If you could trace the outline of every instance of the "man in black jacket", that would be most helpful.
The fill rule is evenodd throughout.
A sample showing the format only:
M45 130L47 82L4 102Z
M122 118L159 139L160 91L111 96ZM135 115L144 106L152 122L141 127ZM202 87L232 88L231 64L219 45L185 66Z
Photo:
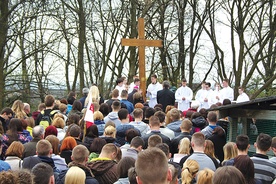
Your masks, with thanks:
M162 108L164 113L165 111L167 106L170 105L174 105L175 103L175 95L173 91L169 90L170 85L169 81L164 81L163 84L163 90L158 91L157 94L157 102L158 104L162 104Z

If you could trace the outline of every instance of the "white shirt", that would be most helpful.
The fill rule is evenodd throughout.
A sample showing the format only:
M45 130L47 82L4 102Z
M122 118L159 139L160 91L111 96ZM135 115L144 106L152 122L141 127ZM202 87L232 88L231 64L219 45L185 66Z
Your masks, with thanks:
M243 92L243 93L238 96L236 102L237 103L245 102L250 100L247 94Z
M193 93L191 89L189 87L185 86L186 87L182 86L176 90L175 94L175 98L178 103L178 110L184 111L188 109L189 107L190 109L190 103L193 97ZM185 100L182 100L183 97L185 97Z
M158 82L154 84L151 83L151 85L150 83L147 89L147 97L149 97L150 98L149 103L149 107L155 108L154 107L157 103L157 91L162 90L163 88L162 84L161 84Z
M118 99L121 100L121 92L126 89L125 88L124 86L118 86L118 85L114 88L119 90L119 94Z
M213 90L211 89L207 90L203 90L205 91L203 92L200 99L199 100L200 104L201 104L198 110L202 109L200 108L204 108L206 109L210 108L211 105L214 104L213 101ZM205 102L205 99L209 100Z
M131 93L133 90L135 86L134 82L130 83L128 90L128 93Z
M220 89L219 91L217 87L213 92L212 103L215 104L218 102L222 102L222 98L221 91ZM216 98L217 96L218 98L219 99Z
M235 100L234 99L234 92L232 88L228 86L229 87L226 87L221 90L221 93L222 99L220 100L222 103L224 99L229 99L231 101Z

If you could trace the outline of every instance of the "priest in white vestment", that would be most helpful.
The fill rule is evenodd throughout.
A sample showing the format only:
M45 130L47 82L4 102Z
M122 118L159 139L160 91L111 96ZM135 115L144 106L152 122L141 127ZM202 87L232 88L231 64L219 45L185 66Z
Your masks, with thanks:
M187 83L186 79L183 79L182 82L182 86L176 90L175 94L175 98L178 103L178 110L181 110L182 112L190 108L190 102L191 102L193 97L193 93L191 89L188 86L187 88Z
M157 91L162 90L163 88L162 83L161 85L158 81L157 83L157 77L155 74L151 75L151 85L150 83L147 89L147 93L146 96L149 97L149 107L154 108L154 107L157 103Z

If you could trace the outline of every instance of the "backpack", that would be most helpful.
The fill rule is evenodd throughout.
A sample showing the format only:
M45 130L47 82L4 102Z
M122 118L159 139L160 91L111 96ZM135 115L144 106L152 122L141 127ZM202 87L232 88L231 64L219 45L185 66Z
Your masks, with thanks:
M42 111L41 112L42 117L39 123L39 125L44 127L44 131L51 123L52 119L51 117L57 112L53 110L48 114L45 114L44 110Z

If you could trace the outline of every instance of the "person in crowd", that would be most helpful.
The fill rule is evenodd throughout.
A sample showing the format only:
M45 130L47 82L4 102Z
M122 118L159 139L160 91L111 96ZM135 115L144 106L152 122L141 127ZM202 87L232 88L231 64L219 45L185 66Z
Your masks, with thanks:
M17 118L13 118L9 123L8 129L6 133L2 137L3 145L2 150L2 154L5 155L6 151L13 141L19 141L23 144L30 142L32 139L32 137L30 136L25 136L27 135L23 133L23 129L21 120Z
M137 175L135 169L135 167L133 167L128 170L128 174L129 184L138 184L136 179Z
M170 170L172 179L171 180L169 183L170 184L178 184L180 179L182 178L178 178L178 171L175 167L174 165L170 164L168 164L169 170Z
M234 93L233 89L229 86L229 81L228 79L224 79L223 82L223 89L220 91L221 95L221 99L218 100L221 102L223 102L224 99L230 99L228 100L233 101L234 99Z
M89 150L91 154L89 156L89 163L92 159L97 158L98 158L102 150L103 146L107 144L106 140L98 137L99 138L95 138L91 145Z
M224 145L223 149L224 155L224 159L222 163L223 167L225 164L225 162L231 159L236 157L238 153L237 148L234 142L228 142Z
M219 88L221 88L220 84L218 82L215 84L215 88L213 94L213 101L215 105L216 103L219 107L221 105L218 105L222 103L222 101L221 89Z
M152 74L151 77L151 85L150 83L147 89L147 98L148 96L150 100L149 101L149 107L154 108L154 107L157 103L157 92L163 89L162 85L157 81L157 76L156 74Z
M270 160L276 164L276 137L273 137L272 140L271 149L274 155L274 157L271 157Z
M69 170L67 169L63 170L59 175L57 184L63 184L65 180L65 184L66 182L66 176L67 176L71 173L70 170L72 168L77 167L83 171L85 173L84 178L85 182L82 183L89 184L98 184L98 182L94 177L94 175L89 167L86 166L86 164L88 160L89 152L87 148L85 146L81 145L78 145L73 149L72 154L72 162L67 166L69 166ZM78 183L80 183L79 181Z
M99 104L103 103L103 98L101 98L99 90L97 86L96 85L92 85L89 90L89 92L86 99L85 100L84 107L87 107L90 100L91 103L96 102L100 103Z
M29 156L33 156L36 155L36 148L37 142L44 138L44 130L43 126L37 125L39 126L35 126L32 131L33 138L30 142L23 144L24 148L24 150L22 158L23 159Z
M205 140L205 146L204 153L213 159L216 159L219 164L220 164L220 160L215 156L215 150L213 142L209 140Z
M207 120L209 124L208 126L207 126L203 129L201 131L204 135L206 139L207 139L212 136L213 129L214 130L217 126L216 124L218 119L217 117L217 113L213 111L210 111L207 116Z
M59 139L54 135L49 135L44 139L47 140L51 143L52 147L52 152L51 157L53 160L56 167L59 171L66 170L68 167L65 161L65 159L60 157L59 152L59 148L60 144L59 143Z
M89 145L81 141L83 140L80 139L81 135L81 130L80 126L76 125L77 124L73 124L69 126L67 132L68 130L68 136L70 136L74 138L78 146L80 144L86 146L89 150Z
M27 116L28 117L30 117L31 113L31 111L30 104L26 103L22 103L24 104L24 108L23 109Z
M106 126L104 130L104 135L100 138L104 139L107 143L115 143L116 139L116 128L114 127L115 125L114 126L110 125Z
M190 116L188 115L198 111L200 105L198 101L192 101L191 103L191 107L185 111L182 112L183 117L189 119Z
M126 144L122 145L119 144L121 150L130 148L130 144L133 138L137 136L140 136L140 134L138 130L136 129L128 129L125 134L125 143ZM118 144L117 142L114 144Z
M207 139L211 141L212 141L213 145L214 143L215 154L218 159L219 159L219 160L221 164L224 159L223 147L226 143L226 137L225 132L222 128L218 126L218 127L215 128L212 133L212 136Z
M85 183L85 179L86 179L85 173L81 168L74 166L72 166L67 172L65 176L65 183L68 184L76 184L83 183L83 184Z
M135 159L131 157L123 157L119 162L117 166L117 170L119 177L118 181L117 181L113 184L128 184L129 182L128 175L128 171L130 168L135 166Z
M71 157L73 148L77 146L77 142L76 141L73 137L69 136L65 138L62 142L60 149L60 155L63 159L64 157L67 164L68 164L72 161Z
M89 89L85 87L85 88L82 89L82 94L83 96L78 100L80 101L82 105L82 110L85 106L83 105L85 105L85 101L89 92Z
M150 117L154 115L156 111L154 108L149 107L145 107L143 108L144 116L143 114L144 119L143 117L143 122L146 122L144 123L149 124L149 121Z
M21 100L18 100L14 101L14 102L11 108L14 113L14 116L15 118L24 119L28 116L27 115L24 110L24 104Z
M238 103L245 102L250 100L248 95L244 92L244 88L240 86L238 89L239 95L237 98L236 103Z
M190 145L190 139L186 137L185 137L181 139L178 146L178 153L174 153L173 156L173 161L177 163L179 163L182 158L188 155L190 155L191 150Z
M169 81L163 81L163 89L159 91L157 91L157 102L158 104L162 104L162 109L164 113L165 111L167 106L170 105L174 105L175 103L175 96L174 92L173 92L168 88L170 88L170 84Z
M170 138L164 135L160 132L160 122L158 117L156 116L151 116L149 120L149 124L151 132L143 136L142 137L145 143L145 147L143 148L147 148L148 144L148 140L150 136L154 135L158 135L162 138L162 142L165 143L170 146L171 140L170 142Z
M57 136L58 132L56 127L52 125L48 126L45 130L44 134L44 138L48 136L49 135L53 135Z
M195 102L196 100L199 104L199 107L197 108L201 109L202 107L201 108L201 103L200 102L202 98L203 100L203 97L206 91L206 83L207 82L203 81L201 83L201 89L199 89L196 93L195 98Z
M104 115L102 116L106 117L109 113L109 108L107 103L103 103L101 104L100 105L99 111Z
M84 143L85 143L90 146L92 143L94 138L100 137L99 136L99 134L97 125L94 124L92 125L88 128L87 127L86 134L84 139Z
M118 180L119 178L119 176L117 172L117 164L115 160L116 160L119 155L120 149L118 147L111 143L110 143L108 144L107 144L103 147L101 152L98 158L92 159L93 160L86 165L91 169L91 170L94 175L95 175L95 179L100 183L98 184L112 184Z
M140 91L138 91L134 93L133 96L133 104L134 106L139 103L140 103L144 104L144 100L142 95Z
M213 184L213 181L214 171L213 171L210 169L206 168L200 171L199 172L197 176L197 184Z
M27 124L26 131L28 131L31 136L33 137L32 132L33 127L34 129L35 123L35 122L33 118L31 117L26 118L25 120Z
M140 80L138 76L136 75L134 75L133 78L133 82L131 82L128 89L128 93L130 94L133 90L136 85L139 89L140 84Z
M76 114L80 116L80 120L81 119L83 115L82 110L82 105L80 101L79 100L75 100L72 105L72 110L68 113L68 117L73 114Z
M181 140L186 137L186 139L187 137L190 141L191 139L190 131L192 130L192 124L190 120L186 119L185 119L181 122L180 127L181 133L177 136L171 140L171 145L170 149L172 154L178 153L178 147Z
M166 127L166 123L165 121L166 115L165 113L161 111L158 111L154 113L154 116L157 116L159 118L160 124L160 132L165 135L171 139L173 139L175 136L174 131L173 131L170 129Z
M272 137L270 135L262 133L261 132L258 136L254 145L256 149L256 154L253 154L253 156L251 158L254 164L255 179L259 180L264 184L272 183L275 180L276 176L276 164L269 160L267 154L267 153L270 149L272 141Z
M119 93L118 94L118 99L121 100L121 94L124 89L125 91L124 83L124 79L123 78L119 78L116 80L116 84L115 89L117 89Z
M168 161L166 156L164 152L158 148L151 148L139 153L138 157L135 163L135 169L137 176L137 183L140 184L145 184L149 183L156 184L166 184L172 180L171 173L168 166Z
M195 179L197 172L198 174L199 169L199 165L197 161L195 160L189 159L191 160L188 160L184 163L183 168L181 175L182 180L182 184L190 184L195 183Z
M205 138L203 134L199 132L197 132L192 135L191 144L192 148L194 152L191 155L183 157L180 162L180 165L184 167L183 164L186 161L192 159L192 160L196 160L199 164L200 168L199 170L203 170L204 168L208 168L214 171L218 168L218 164L217 160L212 158L208 156L204 153L204 149L206 144L205 142Z
M170 117L171 121L167 126L167 128L171 129L173 132L174 130L175 136L178 136L181 132L180 126L182 122L182 118L181 120L179 109L178 111L176 108L174 108L170 110Z
M10 120L13 116L14 113L13 112L11 108L5 107L7 108L2 109L0 117L0 120L2 124L3 130L3 132L0 132L2 134L6 133L6 132L8 128L8 124Z
M58 114L61 114L62 115L65 122L67 122L67 118L68 118L66 114L67 109L67 105L63 103L62 102L59 106L59 109Z
M113 121L115 123L116 127L120 125L121 124L121 120L120 122L118 115L118 112L121 108L121 103L118 101L114 101L112 104L112 112L109 113L104 119L104 121L105 123L109 121Z
M30 170L24 169L19 169L21 170L13 171L18 177L18 180L20 184L33 184L34 182L34 176L31 172Z
M236 167L232 166L223 166L225 167L221 167L216 170L213 177L213 184L226 184L224 183L231 184L238 184L236 183L242 184L246 184L246 181L243 175Z
M146 134L150 129L148 125L142 121L143 117L143 110L139 108L137 109L136 109L133 111L134 121L132 121L128 124L135 126L134 127L140 131L141 135L142 136Z
M66 114L68 114L72 109L73 104L76 99L76 93L73 91L71 91L68 95L67 100L68 104L67 105L67 109Z
M94 124L97 126L98 130L99 137L100 136L102 136L104 132L105 122L104 123L104 118L103 114L99 111L95 111L93 115L94 120Z
M52 124L52 126L56 127L57 131L57 136L60 141L62 141L64 139L65 133L64 126L65 128L65 123L64 119L60 118L62 117L56 117L58 118L54 118Z
M109 108L109 112L110 112L114 109L112 109L112 105L114 101L120 101L119 98L119 90L118 89L114 89L111 94L111 98L106 101L105 103L107 103Z
M121 149L122 153L122 158L127 157L131 157L135 159L136 160L138 155L142 150L144 146L144 140L139 136L137 136L133 138L130 143L130 147L126 149Z
M139 130L134 127L134 126L129 124L129 117L128 110L126 109L121 109L118 111L118 115L120 122L121 120L121 124L118 126L116 126L116 142L121 145L121 146L125 144L125 141L126 131L130 129L134 129L138 131L139 133L139 135L141 135Z
M49 164L42 162L43 163L39 163L34 166L31 171L34 176L34 184L55 184L55 180L54 173L52 168Z
M247 135L238 135L236 138L237 155L246 155L246 156L248 155L248 151L250 147L249 138ZM234 158L236 157L232 158L228 160L224 161L223 165L225 166L228 165L232 165L233 167L234 163ZM226 150L231 152L230 150Z
M49 117L50 118L46 120L48 121L49 125L51 125L51 122L56 112L57 111L53 110L55 100L54 96L51 95L47 95L44 100L45 106L46 106L45 110L42 110L39 115L38 115L36 120L35 123L37 125L39 125L42 119ZM45 129L47 128L45 127L44 127Z
M7 162L10 166L12 171L18 170L22 168L22 161L21 159L23 154L24 148L24 147L22 143L18 141L14 141L8 148L6 152L6 157L5 162Z
M6 162L4 162L1 158L0 161L0 174L2 171L6 171L11 169L10 165ZM0 156L2 153L2 141L0 138Z
M259 184L263 183L259 180L255 180L254 177L254 166L253 162L248 155L238 155L238 156L234 158L234 166L238 169L240 170L244 177L247 182L247 184Z
M123 90L121 93L121 98L120 102L125 104L127 109L129 113L129 114L133 112L134 108L133 103L129 101L128 100L128 94L127 90Z
M14 184L19 183L18 177L17 173L16 173L11 170L7 171L4 171L0 172L0 184Z
M191 89L187 86L187 81L186 79L182 79L182 86L177 89L175 93L175 97L176 101L178 104L178 110L184 111L190 108L190 102L191 102L193 97L193 93Z
M155 147L157 147L155 146L159 144L162 143L162 138L158 135L151 135L148 140L148 145L147 149L149 149Z

